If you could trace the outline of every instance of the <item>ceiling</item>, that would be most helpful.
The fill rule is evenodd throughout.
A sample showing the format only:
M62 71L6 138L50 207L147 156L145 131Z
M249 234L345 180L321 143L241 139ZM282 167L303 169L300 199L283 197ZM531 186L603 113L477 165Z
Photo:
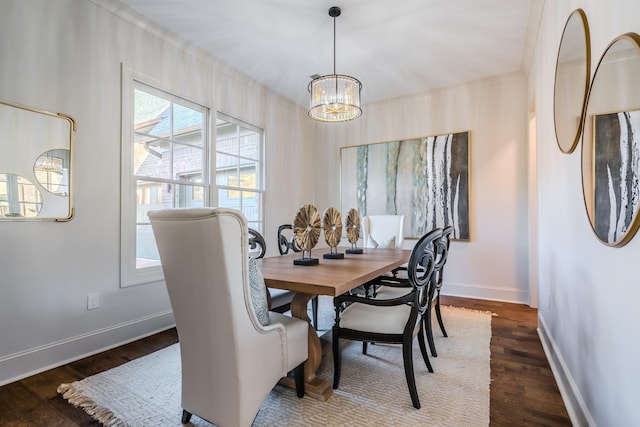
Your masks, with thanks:
M363 83L362 104L421 92L496 75L519 71L527 73L545 0L120 0L125 4L156 23L303 107L308 105L307 86L313 74L333 74L333 19L327 14L330 6L339 6L343 12L336 20L336 72L358 78Z

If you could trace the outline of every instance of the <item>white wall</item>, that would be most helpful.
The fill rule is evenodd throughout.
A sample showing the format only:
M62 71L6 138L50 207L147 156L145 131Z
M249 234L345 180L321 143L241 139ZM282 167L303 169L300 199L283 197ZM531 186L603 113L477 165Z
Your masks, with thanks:
M537 118L537 172L539 227L539 310L540 332L575 425L621 426L640 425L640 412L638 408L640 369L637 359L640 352L640 335L636 327L640 322L640 287L635 268L640 248L639 236L622 248L611 248L599 243L590 227L584 207L581 184L581 142L572 154L562 154L556 144L553 120L553 87L556 56L565 22L575 8L584 8L589 22L592 52L591 69L592 77L600 57L611 40L625 32L640 32L640 3L634 0L573 0L560 2L546 1L529 82L530 101L535 99Z
M5 0L0 3L0 98L24 105L72 116L77 124L74 157L74 196L75 218L67 223L43 222L0 222L0 384L90 353L167 328L174 322L163 282L120 289L120 108L121 64L166 83L165 89L266 129L266 149L268 201L265 216L269 254L277 254L274 235L278 224L291 221L296 208L314 195L311 186L310 150L311 126L304 110L171 36L147 31L144 24L134 25L131 12L125 12L111 3L103 3L104 7L85 0ZM87 293L100 293L101 308L87 311Z
M328 183L323 192L317 190L322 210L329 206L340 207L340 147L413 138L468 130L471 134L470 149L470 241L452 241L442 294L459 295L525 303L529 300L527 184L528 129L527 80L523 73L515 73L474 82L419 95L393 99L366 106L361 119L343 124L316 124L314 161L322 168L320 181ZM346 211L351 206L344 206L341 210ZM406 246L416 242L407 240Z

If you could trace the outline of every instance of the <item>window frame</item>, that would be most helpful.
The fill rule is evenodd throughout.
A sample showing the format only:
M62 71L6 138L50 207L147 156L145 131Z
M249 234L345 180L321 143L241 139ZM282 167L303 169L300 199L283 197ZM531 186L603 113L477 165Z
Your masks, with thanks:
M258 200L258 208L257 220L251 220L247 219L248 226L262 233L264 228L265 196L265 147L266 131L262 128L244 121L222 112L216 111L215 137L212 143L212 150L214 153L214 162L212 165L212 184L214 188L216 201L220 204L219 195L220 190L235 191L240 193L241 212L242 208L243 199L242 195L246 193L255 193ZM217 142L219 136L217 131L219 119L256 133L259 135L259 141L257 145L258 152L257 159L253 159L247 158L239 154L235 155L227 152L222 152L218 150ZM257 178L260 184L253 188L245 188L240 185L240 178L237 186L229 185L222 185L218 184L217 176L218 170L216 161L218 153L228 156L236 157L242 159L254 160L258 163L259 170ZM239 170L240 175L238 178L242 175Z
M121 234L120 245L120 288L128 287L141 284L162 281L164 277L161 265L137 267L137 211L138 207L137 198L137 183L141 180L163 184L168 183L175 184L174 180L169 180L161 178L152 178L134 175L134 160L133 145L135 141L134 119L135 103L134 90L140 85L151 89L151 93L156 94L160 93L162 97L172 102L178 102L182 105L193 105L201 108L204 113L202 130L203 134L203 147L202 184L204 199L202 205L210 207L215 184L212 180L212 165L215 165L213 144L212 117L215 110L205 103L187 97L181 96L180 92L149 76L123 66L122 70L121 153L121 206L120 213L121 219L120 230ZM185 185L181 183L175 185Z

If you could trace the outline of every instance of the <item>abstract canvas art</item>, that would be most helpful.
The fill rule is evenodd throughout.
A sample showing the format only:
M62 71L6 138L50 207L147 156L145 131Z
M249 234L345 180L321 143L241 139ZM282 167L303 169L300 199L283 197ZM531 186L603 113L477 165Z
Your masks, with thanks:
M598 237L605 243L612 243L617 242L633 228L636 215L640 206L640 191L639 187L640 171L640 134L640 110L595 115L594 120L594 201L594 229Z
M469 131L406 140L347 147L341 149L341 200L343 212L355 206L361 216L381 214L405 214L405 237L420 237L434 228L452 225L454 229L453 238L459 240L469 240Z

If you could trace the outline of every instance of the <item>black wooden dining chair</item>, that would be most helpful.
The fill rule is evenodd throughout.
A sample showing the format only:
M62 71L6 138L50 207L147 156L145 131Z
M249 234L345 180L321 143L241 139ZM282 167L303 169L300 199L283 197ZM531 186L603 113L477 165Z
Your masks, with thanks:
M402 344L404 371L413 406L419 410L420 404L416 386L413 363L413 342L417 334L422 356L429 372L433 372L426 349L423 317L433 293L432 284L435 261L434 242L438 240L442 233L442 229L435 229L421 238L414 247L409 260L407 274L411 290L403 295L389 299L371 298L348 294L344 294L334 298L336 317L332 332L334 367L333 389L338 389L342 367L340 339L356 340L363 342L363 354L367 354L367 342Z
M435 292L430 305L429 309L433 306L435 310L436 317L441 331L444 337L448 337L441 314L440 301L440 293L443 283L443 279L444 267L448 258L450 243L450 237L453 231L453 226L448 226L443 229L442 237L437 241L436 245L437 255L436 260L437 262L434 271L434 287ZM426 328L428 341L432 356L437 357L431 324L431 318L430 314L426 317L428 324Z
M290 250L297 252L301 252L301 250L297 244L294 237L293 232L293 228L292 224L283 224L279 226L277 231L278 247L280 255L284 255L288 254Z
M266 243L263 236L255 229L250 228L248 229L249 243L249 251L250 257L257 259L263 258L266 252Z
M432 321L432 308L435 309L436 317L442 333L444 337L448 336L445 329L440 307L440 292L443 282L443 276L444 266L448 258L450 242L450 236L453 231L453 226L447 226L442 231L442 235L434 244L435 261L433 273L433 282L432 293L423 321L425 323L424 328L432 357L437 357L437 353L433 336ZM407 278L402 277L398 275L394 277L381 276L368 284L375 288L374 297L389 298L398 297L405 294L411 289L411 285Z

